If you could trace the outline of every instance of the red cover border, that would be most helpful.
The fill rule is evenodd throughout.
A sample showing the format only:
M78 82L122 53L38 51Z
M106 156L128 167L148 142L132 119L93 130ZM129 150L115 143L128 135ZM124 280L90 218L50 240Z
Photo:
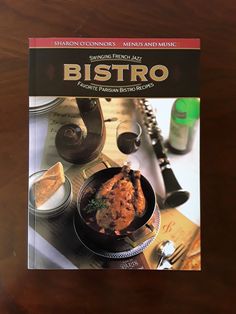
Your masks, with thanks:
M200 39L196 38L58 38L29 38L29 48L80 48L87 49L200 49Z

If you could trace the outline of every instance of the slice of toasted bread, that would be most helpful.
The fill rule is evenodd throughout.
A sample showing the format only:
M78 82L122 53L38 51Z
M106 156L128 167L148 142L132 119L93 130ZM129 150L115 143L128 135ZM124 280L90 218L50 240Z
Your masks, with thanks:
M36 208L38 208L46 202L59 188L65 181L63 166L59 161L58 163L57 163L46 171L39 179L34 182L33 187L34 194L35 198L35 202Z

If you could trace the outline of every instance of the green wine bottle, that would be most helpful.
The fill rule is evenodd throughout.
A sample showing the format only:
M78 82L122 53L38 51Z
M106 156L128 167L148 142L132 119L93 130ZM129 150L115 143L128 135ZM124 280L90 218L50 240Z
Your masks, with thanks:
M168 144L170 151L177 154L184 154L189 152L192 148L198 121L200 113L200 98L180 98L175 101L172 108L169 137Z

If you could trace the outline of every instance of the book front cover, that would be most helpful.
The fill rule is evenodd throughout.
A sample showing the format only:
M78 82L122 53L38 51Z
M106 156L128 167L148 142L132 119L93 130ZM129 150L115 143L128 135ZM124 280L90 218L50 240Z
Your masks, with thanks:
M182 38L30 38L29 43L29 188L28 211L28 269L132 269L157 270L201 270L200 223L199 136L200 113L199 78L200 39Z

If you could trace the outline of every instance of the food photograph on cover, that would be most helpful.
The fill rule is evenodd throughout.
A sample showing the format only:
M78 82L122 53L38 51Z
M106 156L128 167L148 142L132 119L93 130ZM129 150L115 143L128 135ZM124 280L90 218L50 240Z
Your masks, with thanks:
M127 269L162 270L201 270L200 223L199 134L200 130L200 98L194 97L157 98L124 97L96 97L41 96L29 96L29 157L28 246L28 269Z

